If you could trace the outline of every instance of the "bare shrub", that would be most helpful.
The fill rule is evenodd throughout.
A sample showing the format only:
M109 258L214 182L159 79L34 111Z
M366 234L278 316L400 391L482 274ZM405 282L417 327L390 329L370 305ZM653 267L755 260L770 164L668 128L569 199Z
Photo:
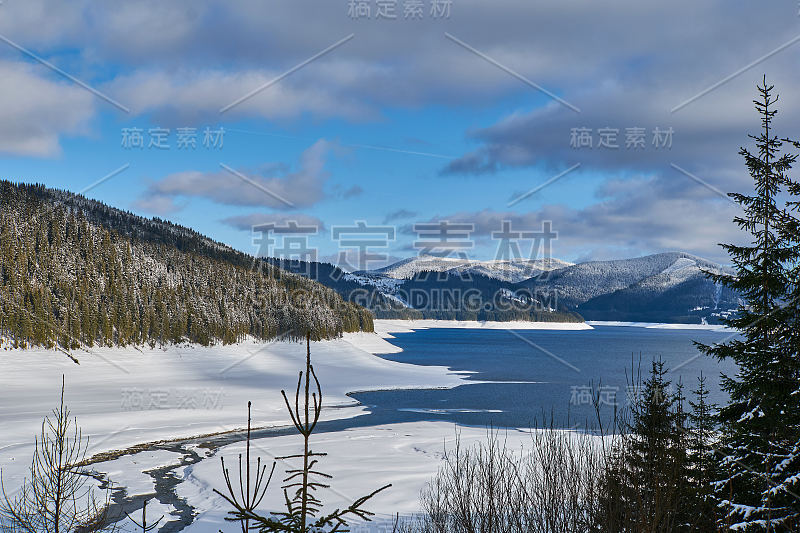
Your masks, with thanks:
M590 530L596 513L596 492L603 461L602 449L596 445L595 438L586 433L555 430L551 428L532 431L530 452L510 450L496 432L491 432L486 442L465 449L458 438L454 448L446 452L443 464L434 478L422 492L421 499L423 514L402 525L404 533L541 533Z
M710 497L709 465L699 463L708 460L708 448L714 437L714 430L701 379L697 403L691 403L692 412L684 411L685 398L680 383L673 394L662 361L653 361L649 377L642 382L639 371L632 373L633 387L641 392L629 407L615 413L612 428L603 429L598 394L594 400L600 432L596 434L555 429L552 419L549 427L532 431L530 445L520 450L510 450L496 432L490 431L488 440L465 449L457 438L455 447L447 452L438 473L421 493L422 514L402 525L405 533L554 533L558 532L627 533L663 533L718 530L714 501Z

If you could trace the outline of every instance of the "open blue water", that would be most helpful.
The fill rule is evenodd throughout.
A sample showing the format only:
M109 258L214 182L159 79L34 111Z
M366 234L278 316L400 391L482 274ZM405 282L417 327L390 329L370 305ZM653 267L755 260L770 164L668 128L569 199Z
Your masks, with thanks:
M591 397L599 393L603 424L608 424L616 409L623 409L636 394L636 375L640 370L642 379L647 377L652 359L660 358L670 370L669 377L675 385L681 381L690 400L701 371L716 403L724 403L725 395L719 388L720 373L735 374L735 365L730 361L719 362L700 353L692 341L709 344L728 340L732 333L698 330L673 330L615 326L597 326L591 330L578 331L431 329L399 334L390 342L404 349L402 353L382 355L386 359L414 364L447 366L455 371L470 372L468 383L450 390L411 390L356 393L351 395L369 408L373 417L388 422L420 420L446 420L467 425L506 427L529 427L553 421L558 428L597 428L597 417Z

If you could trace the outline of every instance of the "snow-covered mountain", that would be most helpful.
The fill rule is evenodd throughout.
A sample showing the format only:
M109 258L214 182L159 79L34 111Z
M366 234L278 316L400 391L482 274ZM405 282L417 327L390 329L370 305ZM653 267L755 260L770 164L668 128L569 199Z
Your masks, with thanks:
M738 295L708 279L704 272L725 273L733 272L718 264L684 252L668 252L636 258L571 264L556 259L535 261L475 261L463 259L426 256L410 258L374 271L346 274L346 280L365 288L379 292L383 297L414 310L413 300L422 292L432 298L444 291L461 294L470 289L480 291L485 299L491 300L491 294L497 293L501 301L511 301L518 297L528 301L547 302L545 308L564 313L577 312L586 319L663 322L715 323L733 313L739 304ZM430 272L442 273L429 277Z
M397 279L409 279L421 272L447 272L482 275L491 278L514 283L522 281L549 271L566 267L573 264L558 259L516 260L503 260L481 261L452 257L441 257L425 255L405 259L383 268L372 271L370 273Z
M670 252L630 259L581 263L546 273L521 283L534 291L557 295L559 303L582 314L586 319L605 320L665 321L707 320L714 321L729 314L739 305L738 296L731 291L715 284L705 276L704 271L719 273L732 273L729 269L707 260L683 252Z
M579 304L601 295L628 288L638 283L644 283L653 289L670 286L694 276L702 276L701 268L718 272L722 270L721 266L690 254L678 252L668 252L636 258L605 261L594 261L576 264L534 277L529 284L558 291L565 303Z

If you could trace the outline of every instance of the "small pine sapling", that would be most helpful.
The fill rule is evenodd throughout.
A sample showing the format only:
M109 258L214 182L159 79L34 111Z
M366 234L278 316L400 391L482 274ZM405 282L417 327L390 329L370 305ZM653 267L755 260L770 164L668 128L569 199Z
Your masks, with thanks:
M243 533L247 533L250 528L250 520L246 515L254 514L255 510L263 499L273 476L276 465L274 461L267 477L267 465L262 463L262 459L258 456L254 473L252 469L252 465L250 457L251 443L251 402L248 402L248 417L245 458L244 467L240 453L238 459L239 472L238 481L239 489L238 493L234 488L229 469L225 465L224 456L221 460L222 468L227 490L227 495L214 488L214 491L236 509L235 516L225 517L230 521L239 522Z
M317 490L331 488L328 483L332 476L319 470L317 466L320 458L328 454L312 451L310 439L319 421L322 408L322 392L320 383L311 363L310 346L311 333L307 332L306 370L300 371L293 406L285 391L280 391L295 428L303 438L303 453L276 458L280 460L302 459L302 466L287 470L283 488L286 511L272 512L266 517L257 513L256 508L263 498L271 477L263 484L266 467L258 463L255 485L251 493L249 467L250 426L248 421L247 450L248 455L246 479L243 483L240 466L240 498L237 498L223 461L223 470L227 484L228 496L216 491L234 508L227 520L240 522L243 531L258 531L262 533L284 532L289 533L347 533L350 520L357 519L369 521L375 514L363 508L364 504L379 493L389 488L388 484L356 500L347 507L323 514L323 502L317 495Z

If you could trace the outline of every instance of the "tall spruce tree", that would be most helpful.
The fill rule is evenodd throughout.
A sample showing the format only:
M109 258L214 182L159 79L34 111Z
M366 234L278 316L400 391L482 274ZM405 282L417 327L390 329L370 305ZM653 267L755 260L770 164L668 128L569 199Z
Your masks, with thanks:
M724 323L739 332L739 337L728 342L712 345L699 345L704 352L719 359L733 360L739 368L735 376L723 376L722 387L729 395L729 403L720 409L719 420L721 424L720 467L726 474L719 484L719 497L727 516L724 522L746 531L796 531L800 524L800 501L794 488L798 484L796 452L800 425L799 361L796 347L789 347L798 334L786 322L797 302L791 302L792 284L790 264L797 259L797 247L787 235L792 225L790 211L780 205L781 194L792 184L787 174L796 159L795 155L781 153L783 143L773 132L776 97L766 79L758 88L759 98L753 102L761 120L762 132L757 136L750 136L755 142L755 152L742 147L740 153L754 182L754 193L750 195L735 193L728 194L742 207L743 213L733 221L753 238L748 245L723 244L736 270L734 275L709 275L716 281L739 292L745 300L737 315Z
M787 189L789 196L786 213L781 224L781 235L788 248L793 252L788 261L786 304L782 310L783 325L782 332L782 341L786 352L795 365L786 369L795 387L790 404L786 422L793 426L794 434L794 442L787 443L786 458L781 462L778 474L774 480L777 484L776 489L795 495L800 499L800 426L798 402L800 402L800 217L800 181L795 178L787 177ZM783 141L790 143L796 148L800 149L800 142L787 138Z
M662 360L653 360L648 379L632 384L638 392L630 408L630 420L623 423L624 432L618 437L607 466L600 505L601 509L598 522L603 531L634 533L645 531L655 533L691 531L688 501L685 419L682 404L682 392L673 393Z
M709 390L706 384L706 378L702 373L698 378L697 388L693 390L694 401L689 401L691 410L688 415L687 448L688 502L691 506L688 510L691 525L698 531L712 531L716 529L718 515L717 510L718 501L715 497L714 482L719 479L720 475L713 447L716 433L715 406L709 402Z

